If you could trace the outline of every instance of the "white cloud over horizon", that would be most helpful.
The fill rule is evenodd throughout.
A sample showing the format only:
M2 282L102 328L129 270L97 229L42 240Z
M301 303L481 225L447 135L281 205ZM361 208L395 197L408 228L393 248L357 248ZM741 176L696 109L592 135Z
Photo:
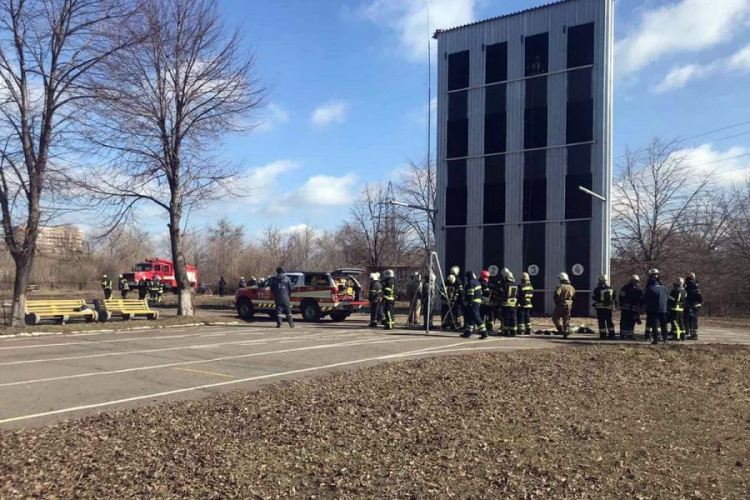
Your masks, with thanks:
M748 45L731 55L706 64L699 64L693 63L675 67L664 77L662 81L651 90L656 93L662 93L685 88L689 82L710 77L720 74L728 75L734 73L742 74L750 72L750 43Z
M399 54L411 62L426 62L428 43L433 43L431 37L436 29L445 29L469 23L475 21L475 13L478 0L372 0L362 5L359 12L362 17L378 25L385 26L396 35L398 42ZM428 5L430 12L430 22L428 27Z
M323 175L316 175L309 178L297 191L299 200L306 205L331 207L336 206L347 205L353 202L357 180L357 176L353 173L349 173L339 177Z
M750 154L750 148L739 146L734 146L724 150L716 149L714 144L708 143L694 147L682 149L673 153L677 157L685 157L686 164L694 167L702 173L714 173L719 184L728 184L750 180L750 156L744 156Z
M635 73L667 56L679 53L693 53L712 48L731 41L734 37L746 24L750 14L750 0L678 0L678 1L643 11L636 26L629 34L615 43L616 62L617 74L624 75Z
M257 128L260 132L268 132L279 126L288 122L290 117L289 113L281 106L272 102L265 106Z
M329 125L333 123L341 124L345 123L348 115L348 105L346 102L339 100L332 100L317 107L313 112L311 119L311 123L316 126L321 127Z

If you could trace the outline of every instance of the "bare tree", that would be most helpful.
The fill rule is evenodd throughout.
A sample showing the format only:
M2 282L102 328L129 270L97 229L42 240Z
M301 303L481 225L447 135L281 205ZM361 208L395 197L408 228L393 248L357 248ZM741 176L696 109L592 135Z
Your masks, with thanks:
M628 263L646 268L663 265L674 260L678 246L676 242L689 226L697 204L711 187L712 173L700 171L689 163L689 158L677 149L678 141L664 141L656 137L646 149L627 151L613 190L613 243L618 257Z
M60 156L61 140L76 123L76 112L93 96L83 84L85 78L122 46L111 27L125 19L127 11L119 0L0 0L0 138L0 204L5 242L15 264L15 276L12 313L12 325L23 325L27 287L33 266L39 232L45 216L52 208L43 204L54 197L51 189L60 185L55 180L54 160Z
M419 208L399 207L397 211L398 216L404 221L421 242L422 248L433 248L436 225L436 173L434 165L428 165L427 160L422 160L411 160L407 170L400 174L395 186L395 191L399 201Z
M119 52L108 63L101 77L90 83L97 88L100 104L94 112L99 119L98 134L88 137L94 145L109 152L111 157L94 184L87 187L103 200L116 195L120 213L131 211L139 202L148 202L167 211L170 246L178 289L178 315L193 315L191 288L185 268L182 225L190 210L223 196L231 195L238 168L213 155L227 134L248 129L247 114L259 105L264 91L254 77L254 61L252 55L243 51L239 31L228 32L221 20L216 0L139 0L139 15L121 28L129 35L146 41Z

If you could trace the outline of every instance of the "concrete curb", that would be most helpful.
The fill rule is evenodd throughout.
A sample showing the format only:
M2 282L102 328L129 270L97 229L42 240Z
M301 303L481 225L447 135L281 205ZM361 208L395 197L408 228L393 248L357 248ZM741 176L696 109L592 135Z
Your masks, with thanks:
M96 334L133 331L152 330L182 328L189 328L203 326L229 326L243 324L239 321L230 321L228 322L200 322L177 325L166 325L142 326L126 328L93 330L81 330L65 332L27 332L15 334L10 334L6 335L0 334L0 339L7 339L25 337L29 338L47 336L81 334Z

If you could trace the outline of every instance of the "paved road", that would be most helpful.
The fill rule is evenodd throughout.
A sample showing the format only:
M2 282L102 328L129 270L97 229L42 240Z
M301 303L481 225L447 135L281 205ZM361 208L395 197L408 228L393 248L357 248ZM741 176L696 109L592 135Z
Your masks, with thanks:
M418 331L400 330L389 332L368 329L361 319L342 323L301 324L295 329L276 330L270 323L255 323L246 325L46 336L42 337L0 339L0 428L35 426L110 410L136 407L162 401L196 398L234 389L246 389L284 379L301 378L332 370L360 367L382 362L473 351L535 349L592 341L594 336L577 336L565 341L558 337L491 338L487 340L459 338L457 334L436 332L428 335ZM750 344L750 331L703 329L701 342Z

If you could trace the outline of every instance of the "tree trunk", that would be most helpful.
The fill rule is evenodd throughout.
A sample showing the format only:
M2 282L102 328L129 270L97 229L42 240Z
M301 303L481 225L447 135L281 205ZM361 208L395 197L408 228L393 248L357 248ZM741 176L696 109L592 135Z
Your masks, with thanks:
M11 314L11 326L18 327L23 327L25 324L25 310L27 290L32 269L33 257L25 253L17 256L13 255L16 269L13 300Z
M177 312L178 316L193 316L194 312L192 302L191 287L186 270L186 264L182 248L182 240L180 230L180 224L181 216L179 208L172 208L170 216L170 222L169 227L172 257L178 289L178 308Z

